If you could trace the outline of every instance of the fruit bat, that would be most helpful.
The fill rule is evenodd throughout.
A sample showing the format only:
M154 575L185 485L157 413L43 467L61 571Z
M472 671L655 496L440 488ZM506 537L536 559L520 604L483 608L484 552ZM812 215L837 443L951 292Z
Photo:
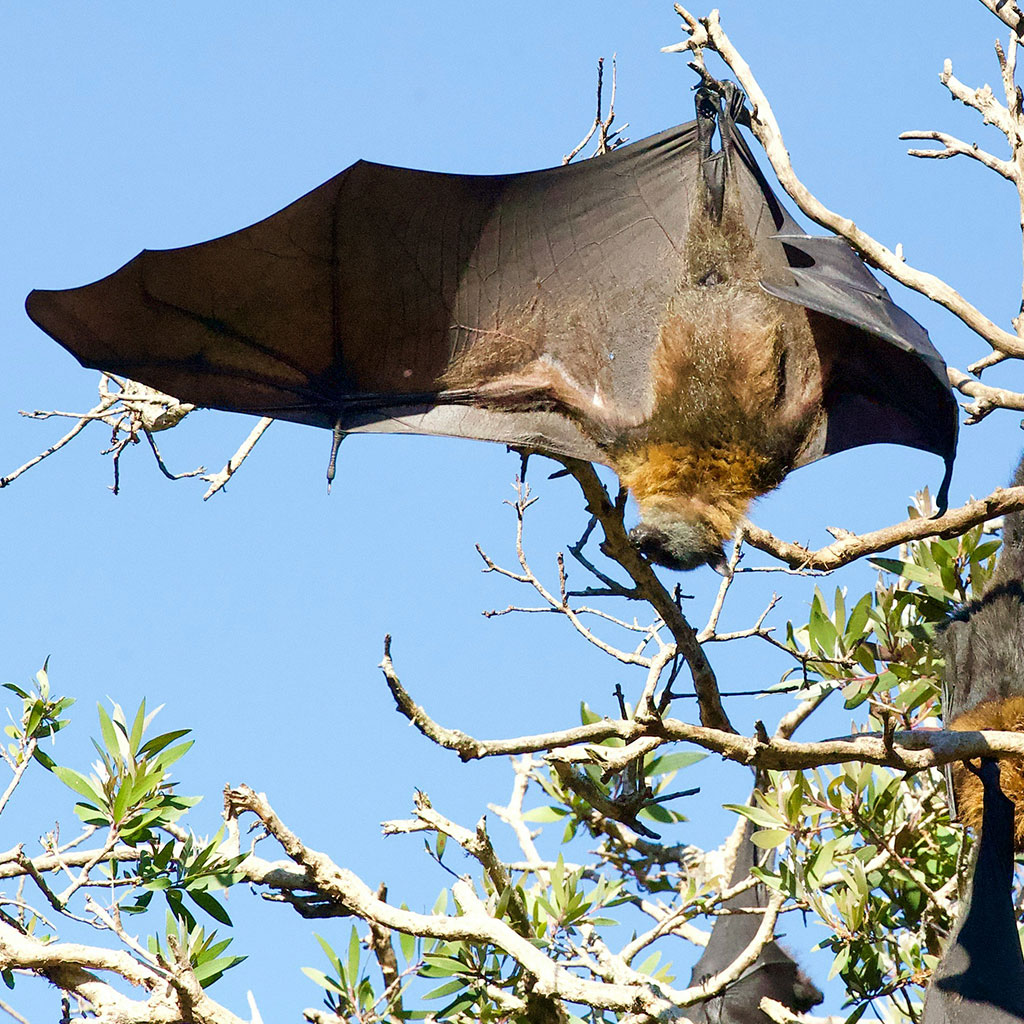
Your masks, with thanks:
M1013 898L1015 807L1000 788L1000 766L995 760L984 759L976 773L981 794L981 829L969 892L962 900L955 931L933 975L927 992L922 1024L1007 1024L1024 1021L1024 966Z
M898 442L945 458L944 501L956 442L957 412L941 358L922 327L895 304L843 240L804 234L772 193L735 124L749 119L741 93L728 83L698 91L698 119L590 160L537 172L485 176L433 173L360 161L271 217L230 235L181 249L143 252L111 276L79 289L31 292L26 305L32 319L87 366L128 376L196 405L270 416L351 432L425 433L498 441L528 451L611 465L637 501L642 520L632 538L653 561L681 570L722 559L722 546L754 499L776 487L790 470L832 453L872 442Z
M717 996L684 1010L687 1019L697 1024L769 1024L769 1017L759 1008L761 999L766 996L779 1002L796 1012L806 1012L823 1001L823 995L801 970L792 957L773 940L767 943L752 966L736 981ZM753 939L762 920L757 914L732 914L718 917L702 955L693 968L690 985L695 985L730 966ZM730 888L746 879L757 862L759 852L751 841L755 826L748 820L745 825L731 876ZM768 904L764 887L760 884L724 902L723 909L762 908Z
M1019 760L984 760L977 767L969 762L955 765L949 777L950 796L960 820L981 832L970 883L965 889L953 936L933 976L926 998L923 1024L1002 1024L1024 1020L1024 965L1012 895L1015 850L1024 850L1024 776ZM958 730L1002 729L1024 731L1024 518L1020 512L1006 516L998 565L981 598L962 609L945 628L939 639L945 662L943 677L943 705L946 727ZM1024 484L1024 460L1015 472L1014 485Z
M943 714L946 727L956 730L991 730L1024 731L1024 513L1016 512L1005 516L1002 542L997 565L980 598L967 604L952 617L940 634L939 643L944 658L943 683ZM963 763L952 767L950 794L959 819L976 829L981 826L984 790L981 779ZM1020 808L1015 825L1014 844L1018 852L1024 851L1024 763L1014 759L1001 762L1001 789ZM1012 486L1024 486L1024 458L1016 469Z

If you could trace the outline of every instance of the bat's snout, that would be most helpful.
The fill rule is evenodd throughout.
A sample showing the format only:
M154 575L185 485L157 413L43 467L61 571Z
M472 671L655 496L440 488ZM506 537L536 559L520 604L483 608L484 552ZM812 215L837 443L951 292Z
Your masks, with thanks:
M629 539L648 559L658 565L678 571L689 571L708 564L719 571L724 570L726 559L718 538L712 538L697 524L680 521L665 529L646 523L640 523L629 532Z
M824 995L821 991L802 971L798 970L793 989L792 1006L797 1012L806 1013L824 1001Z

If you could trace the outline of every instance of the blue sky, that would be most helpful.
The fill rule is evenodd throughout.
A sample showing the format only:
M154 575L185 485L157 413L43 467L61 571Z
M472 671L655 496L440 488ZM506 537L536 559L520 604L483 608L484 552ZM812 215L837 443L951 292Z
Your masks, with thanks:
M377 822L406 814L417 786L445 813L467 825L508 792L512 777L501 762L466 765L430 746L396 715L376 667L387 631L405 684L441 721L487 737L573 724L581 699L610 714L615 682L637 693L640 681L586 648L553 618L483 618L479 612L522 599L509 584L481 573L474 542L505 563L513 557L513 518L504 504L519 463L497 446L435 439L355 437L343 446L334 494L324 496L328 433L278 423L225 492L204 505L200 483L165 481L142 447L124 454L117 498L98 426L1 493L0 676L23 683L49 654L54 686L80 700L62 759L84 768L98 700L164 703L164 727L193 727L197 747L181 767L183 791L207 794L196 825L215 829L223 784L244 782L266 792L280 814L307 841L414 906L428 906L448 878L421 857L418 839L381 839ZM658 50L682 37L670 3L390 3L39 3L0 9L0 135L6 142L0 168L0 339L0 474L8 472L63 433L63 423L23 420L18 409L87 409L95 400L95 379L27 320L22 303L30 288L77 286L109 273L142 249L191 244L243 226L271 213L360 157L408 166L489 174L558 164L592 119L595 60L618 53L618 117L632 140L693 117L687 62ZM1014 191L975 164L912 162L896 135L906 128L944 128L1003 154L1002 138L949 99L936 77L946 56L966 83L998 82L991 42L1002 27L977 4L905 4L723 3L723 22L770 96L798 173L824 202L949 282L1004 327L1020 305L1020 240ZM939 459L905 449L873 446L803 468L756 508L755 520L787 538L826 543L825 524L863 530L902 518L911 491L941 479ZM288 1019L318 996L297 968L320 960L309 930L282 908L243 898L231 901L247 962L211 991L242 1014L252 987L267 1021ZM1019 448L1018 419L1006 413L964 431L951 500L986 493L1008 478ZM530 553L551 580L554 553L576 539L586 520L572 482L547 480L539 459L530 470L541 501L531 514ZM245 418L202 411L159 441L171 467L219 469L252 426ZM750 782L744 770L707 761L691 773L704 790L671 838L715 846L730 823L720 803L743 799ZM785 595L773 621L805 616L812 582L758 574L741 581L722 626L748 626L776 589ZM12 808L1 847L32 838L71 808L54 780L40 779ZM893 296L924 323L947 360L962 368L985 351L953 317L892 285ZM713 651L723 687L742 690L775 682L782 670L755 645ZM790 705L783 697L729 703L739 728L778 718ZM704 621L718 578L705 569L683 579L697 624ZM848 729L848 716L838 711L810 724L808 735ZM829 582L865 589L873 574L857 567ZM1013 366L990 371L992 381L1015 387ZM829 959L808 961L820 984Z

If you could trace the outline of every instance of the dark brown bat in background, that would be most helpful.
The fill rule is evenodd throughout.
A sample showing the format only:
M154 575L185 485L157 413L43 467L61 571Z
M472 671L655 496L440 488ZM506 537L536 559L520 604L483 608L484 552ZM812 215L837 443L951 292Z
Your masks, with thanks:
M961 884L961 904L955 929L939 965L935 968L926 998L922 1024L1007 1024L1024 1021L1024 966L1013 898L1015 805L1000 789L1000 765L994 760L982 760L980 768L975 770L981 795L982 815L978 848L969 885Z
M944 628L940 640L945 663L943 679L943 714L947 728L962 730L995 730L1024 731L1024 514L1018 512L1005 516L999 560L981 598L964 606ZM976 773L959 763L952 770L952 789L956 813L965 824L979 829L984 801L982 782ZM1006 760L1001 766L1001 789L1021 807L1015 827L1015 849L1024 852L1024 763ZM1024 459L1013 477L1012 486L1024 486Z
M29 316L87 366L126 375L193 404L311 423L337 430L437 434L498 441L529 451L600 462L613 467L638 502L642 520L632 537L653 561L679 570L722 559L722 546L754 499L776 487L789 471L831 453L873 442L893 442L940 454L948 465L939 500L945 502L957 431L957 411L942 362L923 328L896 305L842 239L804 235L773 195L734 123L745 118L742 94L729 85L698 92L698 120L579 164L523 174L474 176L413 171L360 161L272 217L223 238L177 250L145 251L112 275L85 288L30 293ZM716 119L722 147L711 151Z
M799 1013L808 1011L823 1001L823 995L789 954L774 940L766 944L753 965L720 994L685 1011L685 1018L697 1024L769 1024L770 1019L760 1008L760 1000L766 996ZM729 967L752 941L761 923L760 914L734 913L717 917L704 952L693 968L689 985L696 985ZM750 839L755 829L753 823L747 820L730 877L730 888L746 879L759 859L759 852ZM764 908L767 904L765 888L759 884L723 903L722 909L736 911L753 908Z
M979 768L969 763L953 766L950 797L961 820L980 832L970 884L961 884L961 906L954 932L932 979L926 998L923 1024L1007 1024L1024 1021L1024 965L1013 898L1014 851L1024 850L1024 769L1018 760L982 761ZM946 727L959 730L994 729L1024 731L1024 516L1019 512L1006 516L998 565L981 598L965 607L944 629L940 642L944 655L943 710ZM1024 485L1024 461L1020 463L1012 484Z

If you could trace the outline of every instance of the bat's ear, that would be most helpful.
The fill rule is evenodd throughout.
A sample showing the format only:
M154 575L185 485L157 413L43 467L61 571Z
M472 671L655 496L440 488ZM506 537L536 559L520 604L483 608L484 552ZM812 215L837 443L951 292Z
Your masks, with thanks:
M728 574L728 560L723 549L718 549L708 557L707 562L715 571L724 576Z

